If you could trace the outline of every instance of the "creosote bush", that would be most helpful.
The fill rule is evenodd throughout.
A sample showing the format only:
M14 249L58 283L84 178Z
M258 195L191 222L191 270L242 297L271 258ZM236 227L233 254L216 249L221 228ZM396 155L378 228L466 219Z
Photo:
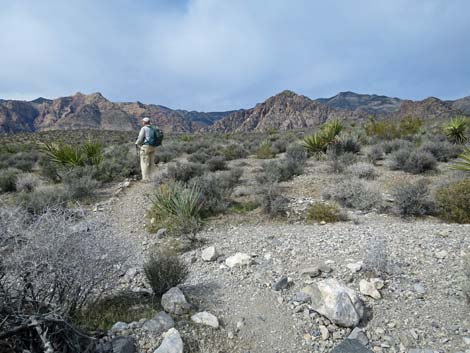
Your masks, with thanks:
M186 183L191 179L204 173L204 165L196 163L182 163L178 162L174 165L170 165L167 170L167 174L169 178L175 181L180 181Z
M333 223L346 220L346 216L343 214L338 206L334 204L329 204L321 202L315 202L307 209L307 213L306 217L308 221Z
M438 189L435 196L438 209L438 213L439 217L449 222L464 223L470 223L470 178L450 183L449 184Z
M41 182L40 178L36 175L32 173L19 174L16 180L16 190L19 192L31 192L35 190L40 184Z
M426 172L435 170L437 166L437 161L435 157L429 152L418 150L410 150L406 148L403 148L391 153L388 163L389 168L393 170L402 170L409 173L416 174L421 174Z
M221 170L226 170L227 168L225 157L221 156L215 156L206 161L206 164L209 170L209 171L213 172Z
M6 169L0 170L0 193L5 192L11 192L16 191L16 186L17 178L21 171L17 169L13 168L10 168Z
M398 186L391 192L394 199L394 209L396 213L403 217L416 216L421 216L433 214L435 211L435 205L430 195L427 180L421 179L414 183L408 184L408 183Z
M385 153L381 145L373 145L370 150L367 154L367 157L370 162L374 164L378 163L376 162L382 160L383 160Z
M353 208L361 210L370 210L376 208L381 209L383 200L381 193L376 189L372 187L369 183L354 178L352 179L345 179L340 181L334 185L330 186L322 196L326 199L331 199L336 201L344 207Z
M147 279L155 295L162 295L171 288L183 283L186 279L189 273L188 268L181 258L177 255L167 250L153 251L144 264L144 271Z
M64 173L62 178L66 193L68 194L68 199L75 200L80 200L93 197L97 188L102 184L97 180L93 178L93 175L96 174L96 170L91 167L86 167L76 167Z
M328 163L331 171L335 173L342 173L351 165L357 162L357 155L351 152L346 152L338 154L333 150L329 150L327 153L328 159Z
M370 164L365 162L359 162L354 164L353 164L348 167L347 170L348 173L358 178L371 180L376 178L377 176L377 172L373 165Z
M286 215L289 200L282 195L277 184L272 184L265 187L261 190L261 197L259 203L261 206L263 213L273 218L278 217L282 217Z
M33 215L40 215L50 208L64 208L69 200L69 193L66 192L63 187L56 185L44 185L37 187L33 192L22 192L17 195L17 198L19 205Z
M257 151L256 152L256 157L259 159L270 159L275 157L275 155L272 149L272 145L270 141L268 140L264 140L259 146Z

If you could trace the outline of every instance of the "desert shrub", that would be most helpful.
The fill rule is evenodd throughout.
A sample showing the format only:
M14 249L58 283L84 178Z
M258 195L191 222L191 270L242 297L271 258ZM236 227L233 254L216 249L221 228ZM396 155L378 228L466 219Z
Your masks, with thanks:
M40 168L39 171L40 175L54 182L60 182L60 169L61 169L58 165L47 158L42 157L41 159L40 157L38 164Z
M188 161L194 163L198 163L202 164L207 163L205 162L211 158L211 156L205 151L201 150L194 153L188 157Z
M381 145L373 145L370 150L367 154L367 157L368 159L371 163L376 164L378 160L383 160L385 153Z
M307 161L308 157L308 153L307 152L303 146L297 143L296 143L289 145L286 150L286 154L285 157L287 160L291 160L295 161L299 164L303 164Z
M155 228L151 230L162 228L166 228L170 235L183 235L192 240L194 239L197 232L202 225L201 221L202 195L201 191L197 185L186 186L180 182L170 182L172 183L160 185L154 194L152 200L152 207L148 215Z
M422 216L432 214L435 212L435 204L431 198L427 182L423 179L411 184L406 183L398 186L391 192L394 199L394 208L396 213L403 217L416 216Z
M362 179L369 179L369 180L377 178L377 174L376 170L373 165L370 164L365 162L359 162L348 166L347 171L347 172L356 177Z
M16 183L16 190L19 192L31 192L35 190L39 185L41 181L40 178L36 175L32 173L25 173L17 176Z
M401 139L394 139L390 141L385 141L381 144L383 151L387 154L389 154L396 151L405 149L409 150L413 149L413 143L407 140Z
M223 172L216 174L214 173L206 174L200 177L197 177L191 180L190 185L193 185L200 189L202 202L201 211L201 215L206 216L215 215L225 211L230 203L229 198L241 175L241 170L239 169Z
M147 279L153 291L157 295L162 295L171 288L183 283L186 279L189 273L189 271L186 265L178 256L167 251L153 251L144 264L144 271Z
M460 159L451 166L452 169L470 172L470 147L466 147L464 151L458 157Z
M275 141L274 141L272 145L272 149L274 154L277 154L286 152L287 145L287 141L284 139L279 139Z
M118 146L113 146L106 151L101 162L94 167L95 172L93 176L96 180L103 182L119 181L137 174L139 173L139 161L135 153L129 149L129 145L122 145Z
M362 210L370 210L376 208L381 208L382 204L382 197L381 193L370 185L361 180L355 179L344 179L333 186L329 187L323 195L325 199L332 199L340 203L343 207L347 207Z
M122 271L122 266L130 256L129 247L122 238L119 242L107 226L92 220L82 219L74 212L58 209L50 210L33 220L18 209L8 210L3 209L0 213L3 225L9 228L21 222L21 227L13 229L16 241L11 242L7 251L1 256L0 281L0 313L2 317L2 333L23 325L36 322L55 351L68 352L83 352L90 348L90 340L74 326L72 320L79 311L97 300L105 290L109 291L115 289ZM7 339L19 350L28 349L37 352L44 351L44 346L34 326L26 325L24 330ZM12 233L11 228L4 233Z
M272 184L267 186L261 190L261 197L259 203L261 206L263 213L271 217L282 217L286 215L289 200L281 194L280 190L276 184Z
M264 140L259 146L256 152L256 157L259 159L267 159L274 158L275 156L274 152L272 150L272 145L270 141L268 140Z
M158 150L156 153L155 158L155 162L158 163L167 163L173 160L177 155L178 154L173 151L167 150Z
M391 153L387 162L388 167L392 170L402 170L407 162L412 152L413 151L407 148L402 148L400 149L395 151Z
M61 208L65 207L69 199L69 194L62 187L53 185L46 185L37 187L34 191L28 193L24 192L18 194L18 201L21 207L22 207L30 213L34 215L38 215L42 214L46 211L51 208Z
M227 168L225 157L221 156L215 156L206 161L207 168L212 172L220 170L226 170Z
M465 143L467 139L466 135L467 125L467 119L464 117L456 117L448 122L444 127L444 132L450 141L454 143Z
M400 120L398 124L398 129L401 137L402 136L409 136L417 134L420 130L423 124L423 123L422 119L413 117L411 116L406 116Z
M390 140L406 136L411 136L416 134L419 132L422 125L422 120L418 118L407 116L398 121L389 121L391 120L382 121L370 120L365 126L365 130L368 136L375 137L384 140Z
M470 223L470 180L469 178L450 183L449 184L438 189L435 196L436 201L438 208L438 213L439 217L447 221L459 223Z
M347 135L342 135L338 138L333 143L328 146L328 150L332 152L337 155L340 155L346 153L359 153L361 149L361 145L358 137L354 135L349 134Z
M249 153L242 145L238 144L231 144L221 149L220 153L227 159L225 160L233 160L237 159L246 158L247 157Z
M11 192L16 191L16 186L17 178L21 171L17 169L13 168L10 168L6 169L0 170L0 192Z
M376 236L366 243L367 244L364 251L364 255L362 268L364 272L368 273L367 272L379 277L383 277L386 275L391 273L392 269L390 258L389 243L385 238L380 236Z
M63 182L65 191L68 195L67 198L71 200L79 200L92 197L95 195L96 189L100 186L100 182L93 177L97 174L96 168L92 167L86 166L88 167L76 167L65 172L62 177Z
M20 151L22 152L11 153L4 155L0 163L0 169L9 168L7 167L18 169L24 172L30 172L39 158L38 152L34 151Z
M192 163L182 163L178 162L175 164L169 166L167 170L167 174L169 178L175 181L187 182L191 179L204 173L204 167L202 164Z
M437 161L442 162L446 162L457 157L462 151L462 147L460 145L452 144L447 141L431 140L433 141L428 141L422 144L419 150L425 152L427 152L431 154L435 157Z
M435 170L437 166L437 162L435 158L431 153L423 151L414 151L410 154L405 163L401 168L406 172L414 174L420 174L428 171Z
M281 161L274 161L263 163L260 174L256 177L259 184L270 183L275 183L288 180L293 176L285 160Z
M258 202L254 201L248 201L244 202L234 202L230 205L229 210L232 212L240 214L244 214L252 211L256 209L260 206Z
M321 202L315 202L307 209L307 213L306 217L308 221L323 222L331 223L336 222L342 221L346 219L345 215L343 214L338 206L333 204L329 204Z
M357 162L357 158L356 154L350 152L346 152L338 155L337 156L336 151L332 150L327 152L328 159L329 159L328 163L331 171L335 173L341 173L345 171L347 167Z

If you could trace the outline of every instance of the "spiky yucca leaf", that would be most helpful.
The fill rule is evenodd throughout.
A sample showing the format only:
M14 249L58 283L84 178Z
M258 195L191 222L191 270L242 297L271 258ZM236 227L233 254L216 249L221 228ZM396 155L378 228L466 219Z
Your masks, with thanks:
M450 122L444 127L444 131L447 137L454 143L464 143L467 139L466 135L465 135L467 127L467 119L464 117L458 116L450 120Z
M327 123L323 125L321 129L323 137L327 142L328 143L332 143L339 134L340 134L344 127L342 123L338 120L331 120L333 121Z
M40 148L45 155L53 162L66 167L71 167L82 166L86 163L83 155L81 151L77 147L65 144L44 143Z
M466 147L463 153L459 155L459 159L460 159L451 166L452 169L466 171L470 172L470 147Z
M325 152L328 144L327 143L322 134L321 131L319 131L311 135L304 137L302 145L311 154L317 154Z

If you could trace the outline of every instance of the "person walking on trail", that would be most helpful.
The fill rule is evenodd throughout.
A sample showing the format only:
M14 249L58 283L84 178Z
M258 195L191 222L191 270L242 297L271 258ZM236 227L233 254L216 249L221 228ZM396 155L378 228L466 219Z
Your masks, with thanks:
M163 138L163 134L161 130L151 125L150 119L147 117L142 118L142 127L140 131L137 139L135 143L137 148L139 149L140 161L142 176L142 181L149 181L155 164L154 162L155 158L156 147L161 145Z

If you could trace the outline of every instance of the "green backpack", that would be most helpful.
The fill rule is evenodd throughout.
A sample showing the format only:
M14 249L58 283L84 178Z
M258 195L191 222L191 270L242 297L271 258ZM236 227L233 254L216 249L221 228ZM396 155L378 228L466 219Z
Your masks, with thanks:
M150 132L149 136L149 140L147 141L148 145L153 146L160 146L162 143L164 136L163 131L158 128L151 126L149 126Z

